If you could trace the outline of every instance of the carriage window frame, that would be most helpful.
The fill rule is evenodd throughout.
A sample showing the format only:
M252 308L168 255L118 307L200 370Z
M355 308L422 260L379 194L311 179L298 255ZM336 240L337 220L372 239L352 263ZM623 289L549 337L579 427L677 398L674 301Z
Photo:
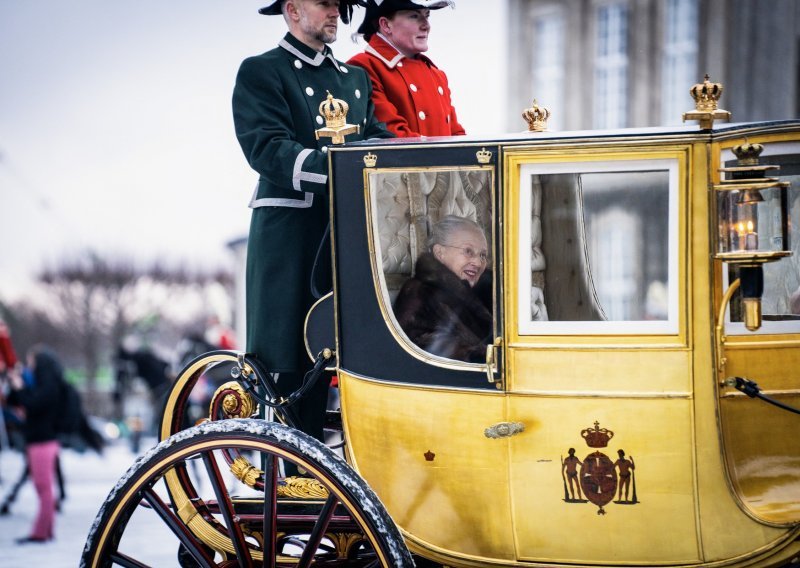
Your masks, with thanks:
M450 165L426 167L401 167L365 168L363 181L365 194L368 237L371 266L376 295L384 321L395 341L405 352L427 364L447 369L476 372L485 374L487 365L483 362L470 362L448 358L431 353L418 346L409 338L400 325L395 315L383 266L383 254L381 249L377 198L378 183L372 184L373 177L382 174L446 172L456 173L463 172L484 171L488 173L489 196L491 209L490 233L486 235L489 242L489 248L493 258L492 297L492 334L498 333L499 325L499 306L497 300L497 293L501 276L500 248L497 231L498 215L496 195L497 173L495 165Z
M576 336L595 335L608 336L647 335L674 336L680 334L680 272L679 268L680 252L679 235L680 231L679 204L681 189L681 157L633 159L618 159L610 157L603 161L524 162L519 165L519 204L516 220L520 245L517 251L518 276L517 321L517 332L521 337L532 336ZM667 219L667 312L665 320L573 321L532 321L531 314L532 265L530 250L532 218L532 179L537 175L642 172L647 171L666 171L668 180Z
M731 321L731 309L730 304L725 308L725 334L733 336L800 335L800 320L787 320L781 321L762 318L761 327L754 331L747 330L743 321ZM754 142L763 143L764 148L760 158L767 158L771 156L800 155L800 142L784 141L766 141L750 140ZM736 160L731 148L742 142L739 140L726 145L721 148L718 156L720 167L725 167L725 163L731 163ZM726 291L731 282L728 267L723 263L719 263L722 267L722 289ZM791 248L795 251L800 250L800 238L797 242L791 241ZM792 257L787 257L776 262L796 262L797 260ZM796 187L793 185L791 189L796 192L800 192L800 186ZM784 174L779 171L775 176L783 179ZM767 287L769 275L765 272L765 285Z

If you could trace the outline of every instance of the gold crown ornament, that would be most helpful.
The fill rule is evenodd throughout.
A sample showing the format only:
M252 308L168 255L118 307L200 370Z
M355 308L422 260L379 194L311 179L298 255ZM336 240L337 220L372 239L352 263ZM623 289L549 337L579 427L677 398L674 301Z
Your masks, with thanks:
M695 84L690 90L690 94L695 101L695 110L683 113L682 117L684 122L688 120L695 120L699 121L699 126L703 129L711 129L715 120L730 120L731 114L729 111L718 109L718 101L721 96L723 89L723 85L719 83L712 83L707 73L702 83Z
M733 147L732 151L737 157L739 166L748 166L759 165L760 161L760 156L764 149L762 145L757 143L749 143L746 139L743 144Z
M371 168L375 167L378 159L376 154L369 152L362 158L366 168Z
M476 158L479 164L486 164L490 163L492 156L492 152L487 150L484 146L482 149L476 152Z
M724 173L728 176L720 180L722 184L740 184L748 180L757 183L768 183L777 182L779 178L773 177L781 166L768 164L761 164L760 156L764 148L761 144L748 142L747 138L743 143L731 149L737 160L735 166L720 168L719 171ZM737 200L738 204L759 202L764 201L758 188L742 189Z
M359 132L360 126L346 123L346 117L349 110L349 105L344 101L339 99L335 99L329 91L327 97L319 106L319 114L325 119L325 127L315 130L315 135L317 140L323 137L330 137L332 140L332 144L344 144L346 135Z
M539 106L534 98L532 107L524 110L522 116L528 124L528 131L533 132L543 132L547 130L547 121L552 113L548 108Z

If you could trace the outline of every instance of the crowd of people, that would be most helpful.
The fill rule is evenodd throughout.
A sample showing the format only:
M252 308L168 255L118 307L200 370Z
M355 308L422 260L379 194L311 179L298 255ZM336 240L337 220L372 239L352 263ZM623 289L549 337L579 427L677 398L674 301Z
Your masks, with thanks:
M56 353L42 344L29 348L23 362L19 360L11 340L8 326L0 320L0 375L2 379L0 402L2 409L2 431L5 436L0 442L0 450L10 450L13 437L8 435L10 431L19 433L25 456L24 469L0 508L0 514L8 514L19 489L28 479L32 480L39 503L34 523L29 532L15 540L19 544L48 542L54 538L55 513L66 496L64 477L59 458L62 445L73 446L77 444L101 452L104 442L102 436L91 427L82 409L78 393L66 380L63 367Z
M28 349L24 357L18 357L8 325L0 319L0 452L21 451L24 455L24 465L18 476L3 493L0 503L0 515L9 515L20 491L27 483L32 482L39 504L33 525L28 532L16 539L16 544L44 543L54 539L56 516L67 496L65 473L61 466L60 455L64 447L81 452L88 450L102 453L106 442L102 434L92 426L84 410L80 395L76 389L67 379L59 356L52 348L39 344ZM168 364L146 348L127 350L120 346L114 358L115 366L121 371L121 362L130 363L133 368L131 376L123 377L117 372L114 399L124 398L126 387L134 377L138 377L151 390L149 399L155 416L171 380ZM212 316L208 320L201 351L235 348L232 331L220 323L219 318ZM144 424L139 428L130 427L130 423L139 416L118 416L119 423L128 423L132 452L138 453L141 436L148 427Z

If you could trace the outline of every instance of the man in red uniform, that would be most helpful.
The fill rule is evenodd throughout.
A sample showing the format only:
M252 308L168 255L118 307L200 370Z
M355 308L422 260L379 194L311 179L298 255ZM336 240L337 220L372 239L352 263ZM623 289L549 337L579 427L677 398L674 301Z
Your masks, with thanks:
M364 52L353 57L348 63L364 68L371 78L376 119L386 123L388 129L399 137L464 135L465 131L458 121L451 101L449 85L445 73L436 67L423 53L428 50L429 22L430 11L454 4L453 0L368 0L365 17L358 31L368 43Z

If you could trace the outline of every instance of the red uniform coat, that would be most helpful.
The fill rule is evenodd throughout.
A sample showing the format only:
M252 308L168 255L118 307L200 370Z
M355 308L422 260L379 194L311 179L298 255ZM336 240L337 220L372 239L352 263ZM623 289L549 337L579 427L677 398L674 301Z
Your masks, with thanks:
M451 104L450 91L445 73L437 68L430 59L421 54L411 60L401 54L379 34L374 34L364 52L352 57L348 63L364 68L371 78L376 119L385 123L388 129L399 137L464 135L465 131L458 121L455 110Z

